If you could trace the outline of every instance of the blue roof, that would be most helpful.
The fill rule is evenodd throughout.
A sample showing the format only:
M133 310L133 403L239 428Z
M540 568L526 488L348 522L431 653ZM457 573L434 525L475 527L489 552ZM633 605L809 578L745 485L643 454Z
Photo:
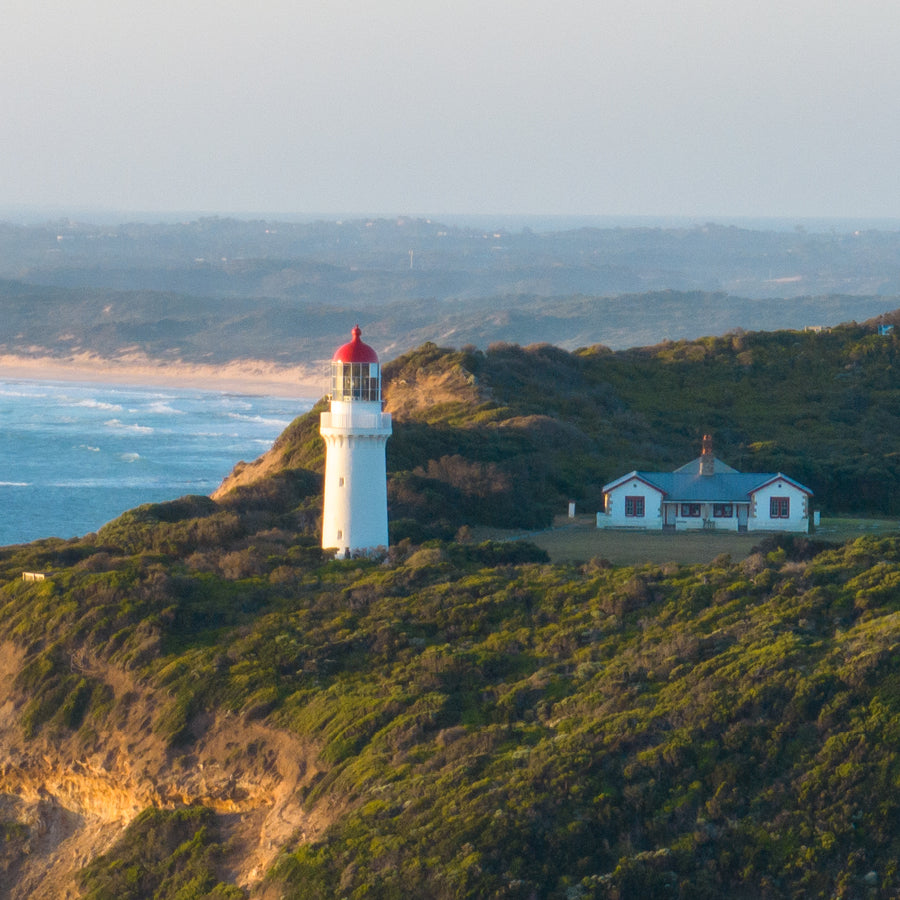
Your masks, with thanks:
M672 472L634 471L602 487L605 492L628 480L636 478L641 479L665 494L667 500L679 502L746 502L751 493L774 480L780 479L811 495L813 491L782 473L744 473L725 467L728 471L716 472L711 475L700 475L698 470L689 464Z
M737 502L746 501L753 490L775 478L778 474L748 473L722 473L706 476L678 472L664 473L648 473L638 473L645 480L662 490L670 500L683 501L694 501Z

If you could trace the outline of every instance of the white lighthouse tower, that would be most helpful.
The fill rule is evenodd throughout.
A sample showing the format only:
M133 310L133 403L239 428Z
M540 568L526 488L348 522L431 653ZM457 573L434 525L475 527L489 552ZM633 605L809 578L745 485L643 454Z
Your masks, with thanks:
M378 357L373 348L362 341L358 324L352 331L352 340L334 352L331 364L330 412L321 413L320 432L326 443L326 456L322 534L322 548L337 548L337 558L345 558L356 552L366 552L388 545L386 471L386 441L392 432L391 415L382 412L381 379Z

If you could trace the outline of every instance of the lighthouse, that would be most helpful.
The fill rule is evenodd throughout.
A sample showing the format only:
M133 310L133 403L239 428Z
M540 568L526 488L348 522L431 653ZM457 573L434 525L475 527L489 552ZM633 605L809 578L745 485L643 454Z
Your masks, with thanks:
M326 444L326 455L322 533L322 548L337 548L337 558L345 558L355 553L366 553L388 545L386 470L386 442L392 432L391 415L382 412L381 377L378 357L373 348L362 341L360 327L353 327L351 341L338 348L331 360L330 412L321 413L320 432Z

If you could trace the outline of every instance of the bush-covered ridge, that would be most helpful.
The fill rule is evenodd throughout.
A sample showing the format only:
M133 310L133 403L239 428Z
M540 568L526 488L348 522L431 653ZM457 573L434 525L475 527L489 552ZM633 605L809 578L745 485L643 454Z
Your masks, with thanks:
M102 537L9 549L0 556L0 636L28 649L17 685L22 722L35 741L79 740L92 747L120 712L103 683L79 673L72 659L97 658L128 670L163 700L151 728L187 759L213 709L315 740L320 771L295 800L309 809L345 809L320 840L288 844L267 883L276 896L290 897L712 897L867 896L871 886L889 896L900 890L897 839L900 718L897 653L900 538L862 539L841 548L824 548L802 539L771 540L741 563L722 558L711 566L611 568L601 563L553 565L526 544L396 546L386 561L327 561L307 540L272 530L233 537L231 546L208 548L190 562L161 551L136 555L121 547L126 522ZM111 857L92 865L83 879L97 898L116 896L123 866L160 897L203 896L218 883L228 850L210 830L157 840L164 858L139 856L141 828L170 829L170 820L142 818ZM165 548L163 534L212 517L181 518L205 503L145 508L130 517L155 530L154 544ZM29 584L15 578L22 568L47 571L48 581ZM255 560L252 575L236 566L235 552Z
M85 900L142 900L149 897L201 897L237 900L245 896L242 890L218 880L219 871L225 868L222 861L228 849L217 840L215 819L207 808L188 807L171 811L148 809L134 820L126 833L107 854L95 860L81 872L79 881Z
M143 697L141 728L164 750L152 779L190 770L214 727L293 737L315 759L289 799L294 808L331 826L286 841L266 879L246 884L251 897L499 897L522 898L884 896L900 893L897 840L900 719L897 654L900 538L864 539L833 549L799 539L769 540L745 561L722 558L709 566L613 568L601 561L556 566L531 545L423 540L492 517L538 523L574 485L600 486L604 467L677 465L696 453L695 437L726 411L732 428L713 426L719 455L742 468L784 469L822 492L791 460L859 490L893 472L895 338L851 326L826 334L737 335L616 355L597 347L570 354L547 346L448 351L430 345L385 367L398 418L389 449L395 540L386 560L329 560L317 545L321 447L315 414L299 418L276 444L277 465L216 500L199 497L140 507L79 541L51 540L0 550L0 636L21 654L1 723L33 757L75 767L84 758L112 759L107 741ZM161 899L235 895L242 844L232 842L240 812L223 815L183 792L186 809L145 814L80 882L98 900L133 889ZM35 856L37 822L0 796L0 874ZM233 770L269 765L257 741L227 752ZM24 582L22 571L44 572L46 581ZM427 388L441 402L416 404Z
M712 432L718 457L742 471L782 471L813 489L815 506L825 513L900 515L900 332L882 337L870 323L848 325L825 332L740 333L614 353L600 346L569 352L547 345L494 345L486 351L441 349L431 343L384 366L386 408L394 416L394 432L387 446L392 540L451 538L462 524L525 527L543 527L573 499L586 511L602 507L602 484L632 469L670 470L699 455L701 435ZM306 469L321 473L324 461L316 411L294 422L259 469L260 476ZM245 471L243 492L251 494L264 484Z
M815 490L817 506L827 512L900 513L900 334L880 336L873 323L817 332L744 333L614 353L598 346L569 353L550 346L495 345L485 353L444 351L442 365L459 367L479 388L479 402L440 418L434 443L446 429L445 456L460 454L471 463L496 464L510 477L520 517L546 521L548 510L563 511L567 499L576 499L583 508L600 508L602 484L634 468L666 470L698 456L702 434L713 433L717 455L741 471L784 471ZM426 405L405 417L388 446L389 462L396 473L428 471L429 460L441 461L441 449L431 446L430 459L413 459L406 446L407 428L416 447L422 424L433 417ZM389 407L395 379L413 383L418 370L436 366L433 347L424 349L385 366ZM454 485L452 478L437 478L431 482Z

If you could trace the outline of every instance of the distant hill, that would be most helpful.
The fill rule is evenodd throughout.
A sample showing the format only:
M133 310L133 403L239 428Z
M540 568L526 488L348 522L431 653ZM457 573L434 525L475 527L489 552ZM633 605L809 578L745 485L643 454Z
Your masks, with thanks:
M219 298L147 291L118 291L94 288L59 288L0 281L0 353L23 356L47 356L63 359L88 354L110 361L137 354L166 362L221 363L250 359L295 366L314 366L329 358L357 322L362 323L366 337L385 359L403 354L426 342L463 346L470 344L483 350L497 341L528 344L543 340L571 350L599 343L618 349L648 345L669 339L687 339L734 330L772 330L834 325L889 313L897 298L840 296L753 301L721 294L668 292L610 297L568 297L508 296L461 300L413 300L372 307L338 307L283 299Z
M712 225L693 228L580 229L542 233L460 228L420 219L293 223L208 218L179 224L124 223L114 227L62 221L31 227L0 225L0 353L63 358L86 353L110 360L137 353L156 360L219 364L245 358L308 367L328 358L357 321L382 357L393 358L429 341L458 347L470 344L484 350L496 340L526 345L541 340L570 350L601 343L616 350L733 331L780 330L867 320L900 307L900 233L874 231L848 235L769 232Z
M38 226L0 225L0 276L45 285L133 291L147 290L214 297L277 298L335 306L365 307L419 298L443 299L529 295L544 296L636 294L664 290L719 292L756 298L781 298L816 295L900 295L900 232L874 230L841 234L757 230L712 224L687 227L582 228L539 232L498 228L463 228L420 218L287 222L210 217L182 223L123 223L113 226L63 220Z

